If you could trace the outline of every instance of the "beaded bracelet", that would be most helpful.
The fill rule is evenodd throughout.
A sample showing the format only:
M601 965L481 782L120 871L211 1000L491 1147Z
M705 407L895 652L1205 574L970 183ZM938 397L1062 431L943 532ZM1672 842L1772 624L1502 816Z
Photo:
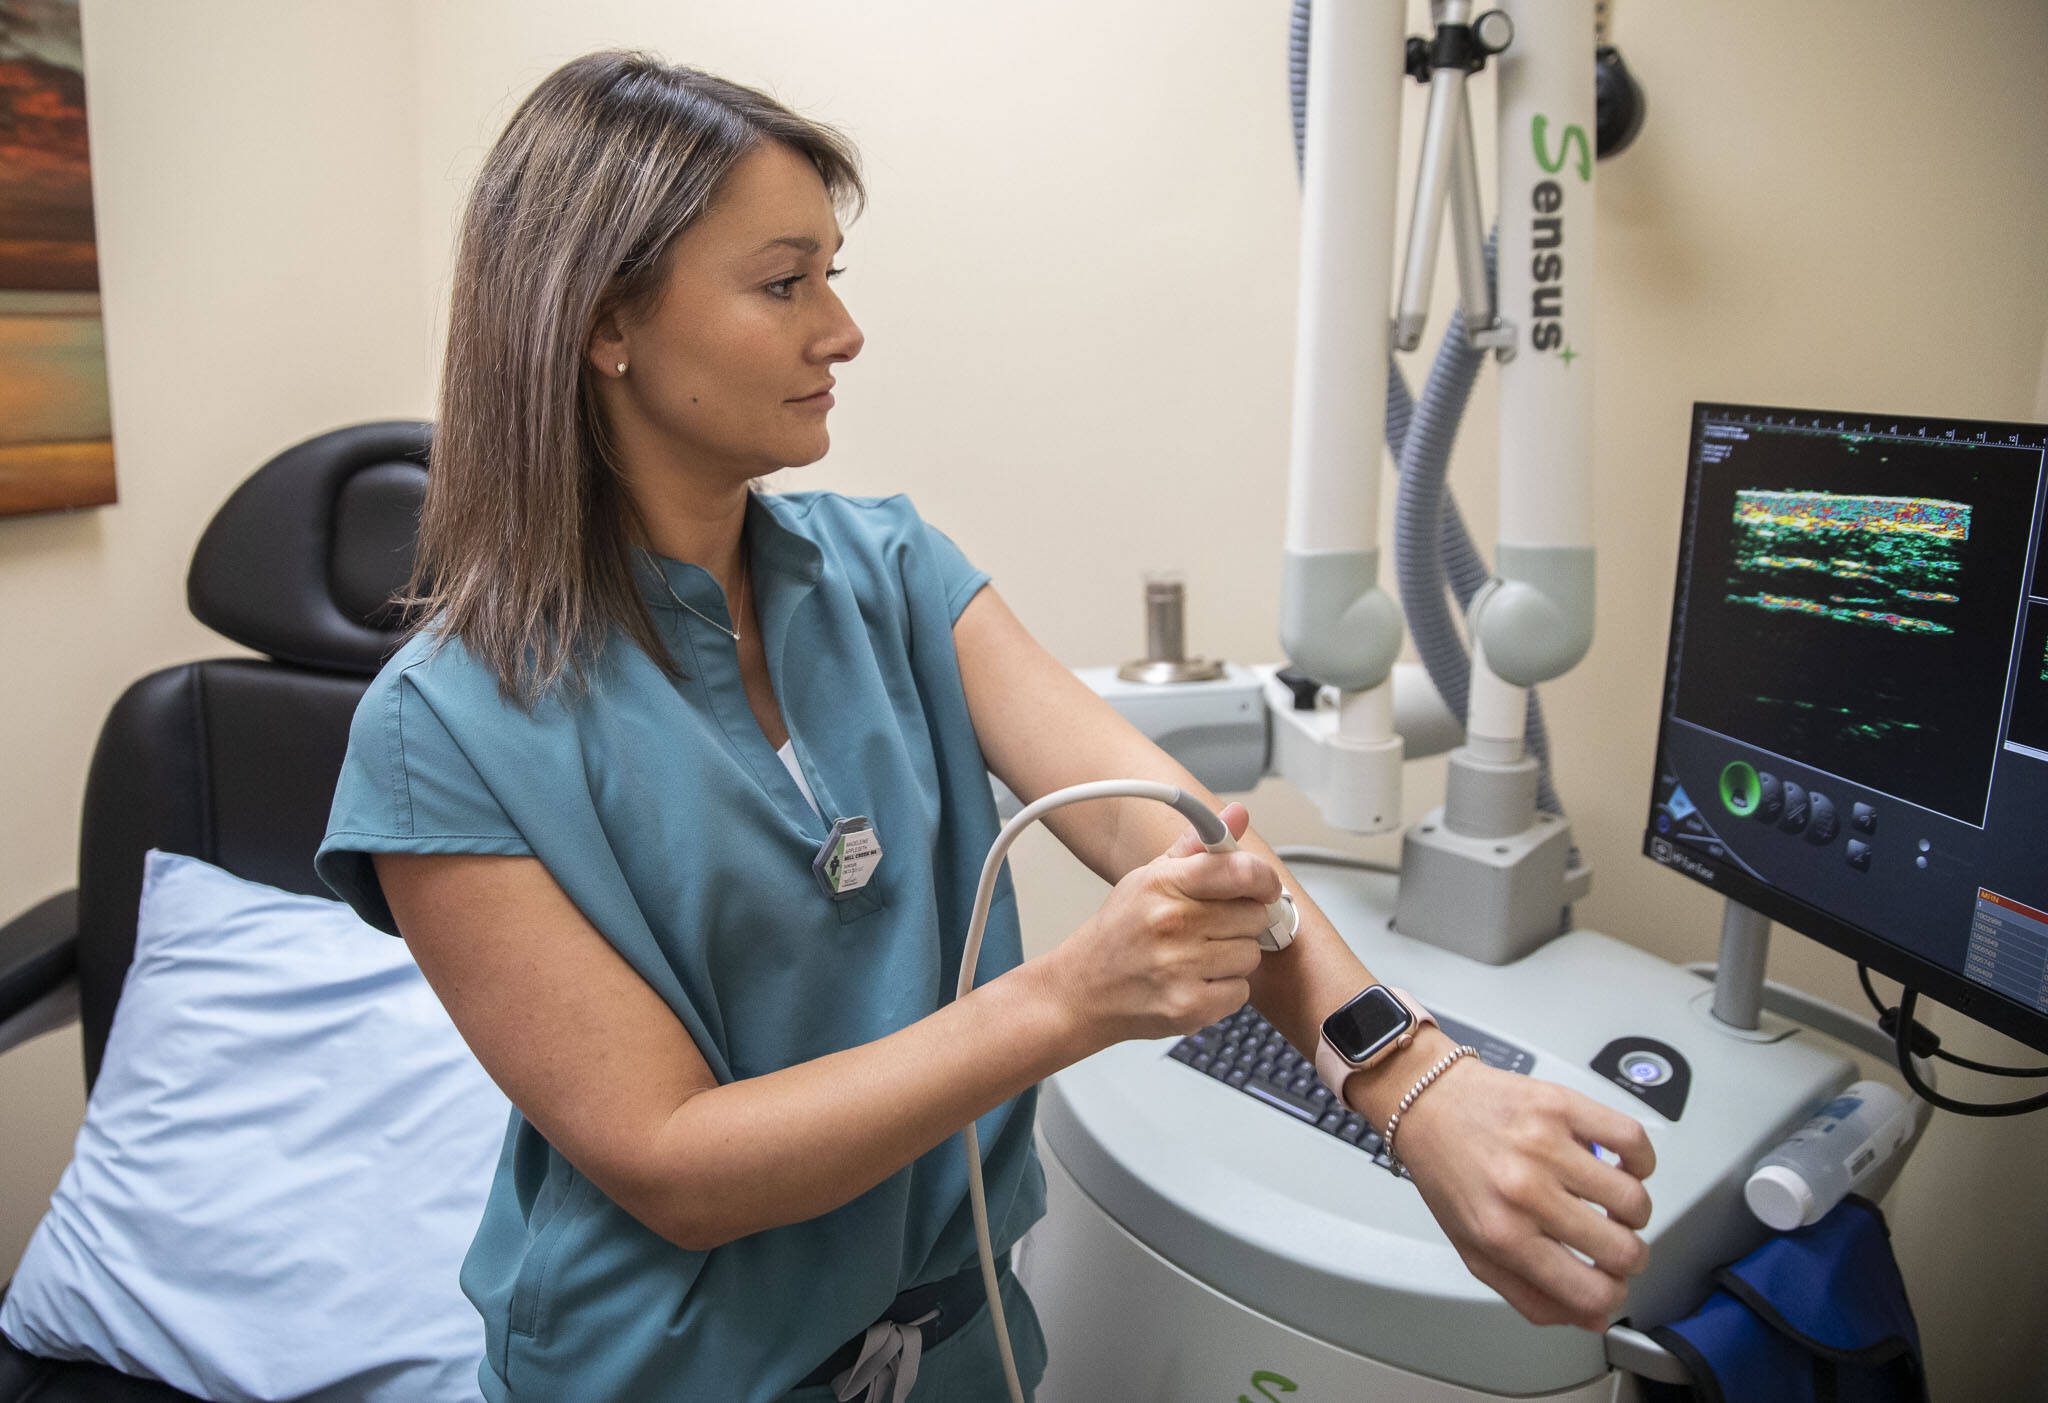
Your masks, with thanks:
M1406 1171L1395 1152L1395 1135L1399 1122L1421 1094L1435 1082L1450 1066L1467 1055L1477 1055L1477 1047L1468 1044L1457 1047L1442 1057L1423 1074L1408 1091L1390 1117L1383 1135L1383 1140L1390 1171L1398 1177Z

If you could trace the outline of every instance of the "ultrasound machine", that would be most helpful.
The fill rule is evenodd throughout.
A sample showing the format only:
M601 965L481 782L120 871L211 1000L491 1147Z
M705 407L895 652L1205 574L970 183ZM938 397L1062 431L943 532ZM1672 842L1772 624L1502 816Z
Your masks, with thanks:
M1912 1126L1863 1163L1857 1192L1881 1199L1933 1113L2020 1113L2048 1095L1980 1106L1936 1085L1941 1050L1911 1016L1923 996L2048 1053L2048 561L2041 426L1723 404L1693 407L1659 739L1643 763L1645 855L1726 897L1719 962L1683 968L1574 918L1601 854L1581 850L1553 778L1537 692L1585 657L1593 625L1596 161L1625 147L1643 112L1599 27L1594 0L1432 0L1430 34L1404 37L1404 4L1295 2L1289 72L1302 183L1300 279L1278 623L1284 667L1189 657L1178 583L1148 581L1146 656L1079 675L1217 794L1286 780L1338 831L1402 834L1399 870L1326 849L1279 848L1290 870L1378 979L1416 991L1452 1035L1498 1068L1563 1084L1636 1118L1656 1148L1649 1264L1606 1332L1532 1326L1468 1271L1408 1180L1386 1172L1378 1130L1347 1111L1251 1006L1189 1037L1120 1043L1044 1082L1037 1117L1049 1208L1017 1255L1051 1349L1039 1403L1102 1400L1472 1403L1512 1397L1614 1403L1685 1375L1652 1331L1698 1309L1718 1269L1771 1238L1743 1196L1752 1169L1860 1077L1858 1055L1896 1071ZM1499 532L1489 560L1469 534L1446 475L1458 424L1479 371L1497 375ZM1851 1012L1765 978L1773 921L1903 986L1895 1010ZM1451 243L1460 304L1414 393L1396 354L1420 345L1440 240ZM1467 88L1486 75L1495 82L1492 213L1484 212ZM1443 755L1444 803L1403 827L1403 767ZM1392 556L1399 603L1381 586L1380 472L1395 468ZM1401 89L1411 79L1429 90L1421 141L1403 148ZM1405 183L1408 236L1394 229Z
M1694 410L1659 742L1649 782L1644 854L1729 898L1719 971L1689 970L1572 923L1512 959L1450 949L1404 930L1401 874L1316 849L1281 854L1376 975L1428 993L1451 1033L1498 1067L1563 1083L1637 1116L1657 1147L1650 1265L1607 1335L1530 1326L1465 1270L1408 1182L1369 1169L1379 1137L1321 1094L1307 1068L1250 1007L1191 1037L1117 1045L1046 1083L1039 1113L1051 1208L1019 1259L1052 1345L1042 1398L1393 1399L1430 1403L1506 1398L1633 1400L1641 1378L1679 1380L1673 1361L1642 1332L1695 1308L1714 1268L1755 1248L1769 1233L1743 1206L1742 1183L1756 1161L1859 1075L1849 1049L1904 1062L1915 1089L1940 1101L1931 1072L1873 1020L1764 980L1764 944L1773 921L2040 1050L2048 1051L2048 571L2043 426L1701 403ZM1083 674L1215 788L1238 788L1280 769L1287 719L1262 720L1298 699L1277 668L1223 665L1212 679L1161 685ZM1862 1192L1881 1196L1914 1146L1908 1141Z

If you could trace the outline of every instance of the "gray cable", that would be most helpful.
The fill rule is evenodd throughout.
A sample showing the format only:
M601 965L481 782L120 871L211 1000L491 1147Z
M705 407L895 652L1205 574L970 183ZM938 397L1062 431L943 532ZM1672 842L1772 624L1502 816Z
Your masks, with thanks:
M1007 853L1018 837L1045 814L1072 803L1115 797L1149 798L1171 805L1189 821L1209 853L1239 850L1220 814L1210 812L1199 799L1179 788L1156 781L1131 779L1087 782L1059 789L1026 806L1005 824L985 855L964 943L955 993L956 1001L966 999L974 988L988 917ZM962 1129L968 1190L983 1285L1008 1393L1013 1403L1025 1403L1003 1304L992 1242L977 1125L972 1119ZM1277 921L1283 905L1292 924L1285 938L1272 945L1262 936L1259 941L1263 949L1285 948L1299 923L1299 909L1294 897L1283 889L1281 900L1266 907L1272 930L1278 935Z

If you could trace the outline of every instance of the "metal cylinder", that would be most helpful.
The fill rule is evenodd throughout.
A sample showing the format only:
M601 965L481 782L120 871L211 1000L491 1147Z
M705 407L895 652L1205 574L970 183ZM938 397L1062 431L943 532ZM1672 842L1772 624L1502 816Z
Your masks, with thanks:
M1452 751L1447 773L1444 826L1461 837L1494 840L1519 836L1536 824L1539 766L1526 755L1507 762L1491 761L1475 751L1469 744Z
M1766 916L1730 898L1725 902L1719 959L1714 986L1712 1012L1716 1019L1738 1030L1753 1031L1759 1028L1769 947L1770 921Z
M1178 573L1147 574L1144 592L1146 655L1119 666L1118 675L1124 681L1152 685L1175 684L1215 680L1225 674L1223 663L1198 657L1190 659L1186 653L1185 618L1185 583Z
M1147 578L1145 591L1146 655L1149 660L1177 662L1185 660L1184 622L1185 583L1176 576Z

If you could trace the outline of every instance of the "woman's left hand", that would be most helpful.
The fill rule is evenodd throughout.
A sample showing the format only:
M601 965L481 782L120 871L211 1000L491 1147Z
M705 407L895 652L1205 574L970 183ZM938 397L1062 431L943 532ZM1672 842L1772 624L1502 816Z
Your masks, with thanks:
M1642 1182L1654 1170L1655 1154L1640 1122L1562 1086L1500 1071L1468 1055L1449 1069L1400 1117L1395 1150L1468 1268L1535 1325L1570 1324L1600 1332L1623 1310L1628 1279L1645 1269L1649 1250L1638 1233L1650 1220L1651 1200ZM1594 1155L1594 1143L1620 1156L1618 1168Z

